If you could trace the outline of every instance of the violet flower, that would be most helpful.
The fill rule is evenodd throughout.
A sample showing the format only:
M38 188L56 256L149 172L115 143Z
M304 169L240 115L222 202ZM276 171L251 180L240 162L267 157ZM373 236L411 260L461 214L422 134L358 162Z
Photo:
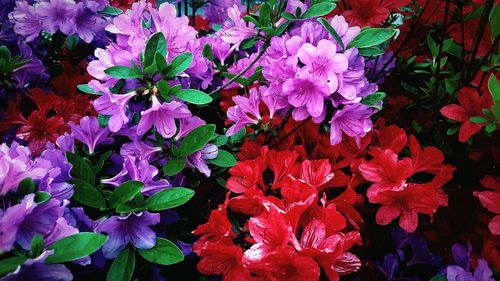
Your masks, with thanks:
M354 137L359 147L360 145L361 138L365 136L367 132L371 131L372 127L372 122L370 118L374 111L373 109L365 105L359 104L354 104L352 105L346 105L343 109L336 111L330 122L330 141L332 145L340 143L342 139L342 132L351 137Z
M488 266L486 260L482 259L478 259L476 268L474 272L470 272L470 255L472 248L468 242L467 247L457 243L452 246L452 252L456 265L449 265L446 269L446 276L448 280L455 280L478 281L494 281L492 276L493 274L492 270Z
M49 250L44 252L36 258L26 260L18 269L12 272L0 279L0 281L22 281L29 280L52 281L69 281L73 280L73 276L70 270L69 270L62 264L49 264L45 263L45 259L52 254L53 254L54 250Z
M134 91L126 94L116 94L106 93L98 98L93 102L94 107L100 114L109 115L110 117L108 124L110 131L114 132L118 132L122 127L125 124L129 121L129 119L126 113L126 107L129 102L133 97L138 94Z
M43 19L35 11L35 7L31 6L25 1L16 1L16 7L14 11L9 14L9 16L14 23L14 31L20 35L27 36L26 41L30 42L37 38L40 33L43 29Z
M218 33L222 40L227 43L232 44L231 50L239 50L239 45L246 39L252 36L257 34L253 23L249 23L248 26L241 16L241 13L238 6L236 4L226 10L229 18L223 25L222 29Z
M80 141L88 147L90 155L94 153L96 147L101 144L105 144L112 143L113 139L109 137L110 133L107 128L101 128L97 118L92 116L86 116L80 119L80 123L81 124L77 125L72 122L68 123L72 131L71 133L74 138Z
M175 119L190 117L191 113L185 104L176 101L160 103L156 96L152 96L152 106L148 109L142 112L141 113L141 118L137 127L137 134L143 135L153 126L164 138L170 138L175 135L177 130L175 122Z
M36 7L36 13L43 18L43 24L44 30L51 33L55 33L59 29L65 34L70 35L75 32L75 24L72 20L74 16L76 9L76 3L71 0L50 0L46 2L39 2Z
M210 177L211 172L207 164L206 165L206 160L210 160L216 158L218 154L218 147L212 144L207 144L200 150L194 153L186 158L186 163L188 167L196 168L196 169L207 177Z
M158 173L158 169L154 166L150 165L147 160L139 160L132 156L125 156L123 164L122 169L118 174L111 178L107 179L101 180L102 183L109 184L114 186L118 186L127 181L133 180L140 181L144 183L144 188L142 189L142 193L147 195L151 195L166 188L171 186L169 182L165 179L156 180L154 179Z
M144 142L142 142L138 136L134 135L130 137L134 140L128 143L123 144L120 150L120 155L125 156L132 156L140 160L144 160L151 161L158 152L162 151L162 147L156 146L152 146Z
M156 245L156 233L148 226L157 224L160 220L160 215L156 213L150 213L145 211L138 213L131 213L126 216L112 216L100 222L95 229L98 232L104 232L108 234L109 238L102 248L104 256L111 259L116 257L127 245L130 242L135 247L139 249L150 249Z

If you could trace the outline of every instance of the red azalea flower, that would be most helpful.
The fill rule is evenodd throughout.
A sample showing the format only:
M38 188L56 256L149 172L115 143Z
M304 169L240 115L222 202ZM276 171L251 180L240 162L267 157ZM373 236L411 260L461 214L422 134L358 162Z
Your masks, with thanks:
M382 0L375 2L368 0L351 0L347 2L352 8L343 12L342 15L348 20L351 25L356 25L361 27L370 26L375 26L379 25L385 21L390 15L390 11L394 11L404 6L408 5L412 1L408 0Z
M20 127L17 131L17 137L27 141L28 145L32 152L36 155L40 154L44 149L47 142L55 142L58 137L63 134L66 129L66 125L62 117L55 116L48 118L42 112L38 111L33 111L30 115L28 119L26 124Z
M474 196L478 197L482 205L491 212L498 214L492 218L489 224L489 229L493 235L500 235L500 177L490 176L486 176L481 180L481 184L486 188L492 191L477 191L473 192Z
M125 11L125 10L130 9L133 3L138 2L135 0L110 0L110 5L121 9ZM156 0L147 0L148 3L152 3L153 6L156 6Z
M475 89L469 87L465 87L460 90L457 97L459 104L451 104L441 108L440 112L446 117L452 120L462 123L459 132L459 141L465 142L473 135L480 131L485 124L474 123L469 120L471 117L478 116L485 117L482 112L482 108L490 108L492 104L491 94L483 94L481 97Z
M367 195L370 202L383 204L376 213L376 220L378 224L386 225L398 217L400 226L408 232L414 232L418 224L418 212L432 216L439 206L447 206L448 197L440 188L453 177L454 166L443 164L444 156L436 147L427 147L422 150L420 145L414 136L410 136L407 144L403 144L407 134L391 126L381 130L393 133L378 135L380 143L384 146L393 148L400 151L407 145L411 154L411 158L398 159L398 155L390 149L382 150L378 147L373 148L370 153L375 157L371 160L363 162L359 167L360 172L366 180L374 183L368 188ZM420 173L433 175L432 181L418 182ZM391 142L385 140L393 138Z

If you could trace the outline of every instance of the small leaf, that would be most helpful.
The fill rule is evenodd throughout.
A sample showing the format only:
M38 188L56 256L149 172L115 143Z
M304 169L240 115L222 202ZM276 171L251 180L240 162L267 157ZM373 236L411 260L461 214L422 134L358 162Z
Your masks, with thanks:
M88 182L88 183L93 184L95 183L95 176L91 167L84 159L77 155L68 151L67 153L66 151L66 157L69 163L73 165L71 172L78 177L78 178Z
M336 5L335 3L327 2L321 2L313 5L308 9L306 11L301 17L305 19L314 17L318 17L323 16L328 14L335 9Z
M160 70L162 73L168 66L165 56L159 53L156 53L155 56L155 63L159 71Z
M433 277L428 281L447 281L447 279L445 275L438 275Z
M22 195L29 194L34 192L36 188L35 184L32 179L33 178L28 177L26 178L25 178L19 183L17 192Z
M91 88L90 88L88 84L81 84L77 85L77 88L81 91L88 94L99 95L103 95L100 93L96 92Z
M500 102L500 82L496 77L494 74L491 74L488 80L488 88L490 92L495 103Z
M269 4L265 3L262 3L260 8L259 11L259 19L260 25L261 27L268 26L270 25L271 15L271 10Z
M174 159L168 160L168 162L163 166L163 170L166 175L171 176L177 175L180 172L184 169L185 165L185 160L182 158L178 158L180 159Z
M385 98L386 94L382 92L376 92L374 93L369 95L362 99L361 103L366 105L374 107L374 106L378 106L377 104L383 100Z
M145 259L153 263L164 265L170 265L175 264L183 260L184 258L183 254L177 246L173 243L168 240L163 238L157 237L156 245L152 249L144 250L138 249L138 253Z
M194 195L194 191L190 189L181 187L172 187L156 193L150 197L145 201L145 208L150 211L159 211L174 208L179 206L185 203L191 199Z
M230 153L224 150L219 149L218 152L217 156L215 159L207 160L211 163L218 166L223 167L230 167L235 166L237 162L235 157Z
M202 105L210 103L213 99L207 94L201 91L194 89L184 89L186 90L181 90L174 93L175 96L180 99L187 102L198 105Z
M281 15L281 17L287 20L292 21L294 21L298 19L295 17L296 16L288 12L283 12Z
M31 241L31 251L33 255L33 257L37 257L43 252L44 248L44 241L43 237L39 234L35 234L35 235Z
M179 55L174 58L166 69L164 74L168 77L173 77L189 68L189 67L192 63L193 59L192 53L188 52Z
M472 116L469 120L473 123L480 124L485 123L489 122L487 121L489 120L481 116L474 116L473 118Z
M204 57L211 61L214 61L214 54L212 49L210 45L208 43L204 45L202 52L203 57Z
M341 47L342 51L344 51L345 47L343 42L338 34L328 21L323 18L318 18L317 20L332 36Z
M107 16L116 16L121 14L124 12L120 9L112 6L106 6L102 11L98 12Z
M376 47L370 47L366 48L361 48L357 50L359 50L359 54L364 57L376 57L381 55L384 54L384 50L380 49Z
M85 205L98 209L105 208L106 204L105 200L102 194L94 187L85 181L76 179L74 182L74 188L73 186L74 191L73 198L77 201Z
M128 247L123 250L113 262L107 274L107 281L131 281L133 273L135 269L135 252Z
M497 38L500 34L500 5L496 4L495 4L490 13L489 17L491 33L491 38L493 39Z
M496 125L493 123L488 123L485 128L485 130L487 133L491 133L495 131L496 129Z
M90 255L100 249L103 244L108 240L108 237L102 234L86 232L81 232L76 234L63 238L57 241L48 247L49 250L54 250L54 253L47 258L46 262L51 263L59 263L76 260Z
M51 194L49 192L39 191L40 192L35 192L35 197L34 201L39 205L44 203L51 199Z
M155 60L155 56L158 52L162 57L165 57L167 53L166 42L163 33L159 32L153 35L148 41L145 50L144 57L144 61L143 68L149 66L153 64Z
M215 131L216 127L212 124L206 124L208 125L203 125L195 129L188 134L183 140L181 145L179 149L179 157L186 157L198 151L204 147L208 142L211 138Z
M376 46L384 42L385 42L391 38L396 34L396 30L392 29L384 28L365 28L350 42L347 48L366 48Z
M17 267L23 264L27 259L26 257L22 256L15 256L13 257L8 258L1 260L0 261L0 276L4 275L13 271L17 269Z
M112 67L105 69L104 72L108 75L115 78L125 79L138 78L142 78L143 76L144 75L134 68L130 68L125 66L112 66Z
M452 135L454 134L459 130L460 126L452 126L454 127L450 127L447 131L447 135Z
M111 194L108 198L109 202L110 208L115 208L119 205L128 201L129 201L136 196L135 195L141 191L144 186L143 182L137 181L127 181L116 188Z

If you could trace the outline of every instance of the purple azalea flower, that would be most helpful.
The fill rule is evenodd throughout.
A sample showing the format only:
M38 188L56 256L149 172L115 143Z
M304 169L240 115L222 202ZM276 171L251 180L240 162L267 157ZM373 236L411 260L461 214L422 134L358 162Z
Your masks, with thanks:
M452 247L452 252L456 265L449 265L446 269L446 276L448 280L480 281L494 281L493 276L492 278L493 273L484 259L478 259L477 266L473 273L470 272L470 255L472 248L470 244L468 243L467 247L460 244L454 244Z
M30 177L34 180L40 180L45 176L52 167L50 166L50 162L41 158L33 160L29 148L20 145L16 142L13 142L10 148L3 142L0 146L0 197L8 193L8 192L17 190L19 183L25 178Z
M344 17L342 16L335 15L332 19L330 23L341 39L345 47L359 34L361 30L360 27L356 26L349 27L348 23L346 22ZM338 50L341 46L334 39L334 42L337 46ZM332 37L330 34L330 38L333 39Z
M141 141L138 136L133 136L133 142L123 144L120 150L120 155L125 156L132 156L140 160L145 160L150 161L153 159L154 155L161 151L162 151L162 147L156 146L152 146Z
M301 69L312 75L326 80L331 93L336 92L338 85L338 81L337 74L344 72L348 69L348 60L344 55L336 52L337 47L332 41L323 39L318 42L316 47L309 43L304 43L298 51L297 55L301 62L306 65Z
M143 135L153 126L164 138L170 138L174 136L177 130L175 122L175 119L190 117L191 113L185 104L176 101L160 103L156 96L152 96L152 106L148 109L142 112L141 113L141 118L137 127L137 134Z
M238 132L244 127L249 124L257 124L261 121L261 116L259 110L260 100L259 91L256 88L250 89L248 98L243 96L235 96L232 98L236 105L228 108L227 113L228 119L235 123L227 130L226 135L230 136Z
M74 21L76 32L83 41L87 43L91 43L96 33L103 29L106 22L103 18L96 14L95 11L89 8L83 2L77 3ZM92 1L86 1L89 2L96 2Z
M169 182L165 179L158 180L154 180L154 179L158 173L158 169L154 166L150 165L147 160L138 160L132 156L125 156L123 164L122 169L118 174L111 178L103 180L101 180L102 183L109 184L114 186L118 186L127 181L134 180L140 181L144 183L144 187L141 192L147 195L151 195L166 188L171 186Z
M37 57L33 53L31 48L27 46L24 42L19 42L18 45L20 53L24 59L29 59L30 61L16 70L13 75L13 77L17 82L17 86L24 88L27 84L32 83L38 80L42 81L48 78L47 69Z
M228 17L227 9L234 5L238 5L239 9L244 9L244 6L242 5L240 0L208 0L206 4L203 9L203 15L208 19L211 24L222 24Z
M131 98L132 98L138 94L134 91L126 94L116 94L106 93L98 98L93 103L94 107L100 114L109 115L111 116L109 120L108 125L109 129L113 132L118 132L122 127L125 124L129 121L129 119L126 113L126 109L125 109Z
M394 53L391 51L387 51L382 55L370 60L366 61L366 67L368 70L366 74L367 78L371 81L377 84L382 84L384 81L384 77L389 75L395 67L395 60L391 60L389 64L388 62L392 57ZM387 64L387 67L383 67ZM383 69L383 73L379 73L382 71Z
M174 139L175 140L177 141L187 135L196 128L206 124L206 122L200 118L196 116L185 118L180 119L179 125L178 132Z
M191 155L186 158L186 163L188 167L195 168L202 173L207 177L210 177L211 172L205 161L216 158L218 154L218 147L212 144L207 144L200 150Z
M0 219L0 252L11 250L16 242L24 249L29 250L31 247L31 241L36 234L40 234L45 240L46 245L49 245L60 239L79 232L78 230L68 225L63 216L65 205L61 205L60 201L56 199L52 199L42 204L36 204L34 201L34 194L27 194L22 201L22 202L7 209L2 215Z
M76 8L76 3L71 0L51 0L47 2L41 2L37 4L36 9L36 13L43 18L43 24L44 30L50 33L55 33L58 29L62 31L65 35L70 35L75 33L75 23L73 19L75 14Z
M9 14L9 16L14 24L14 31L20 35L27 36L26 41L30 42L37 38L40 33L43 29L43 19L35 12L35 8L27 3L26 1L16 1L16 7L14 11Z
M44 262L46 258L52 254L55 250L48 250L50 251L45 251L40 255L34 259L30 259L26 260L22 266L18 267L18 269L0 279L0 281L22 281L29 280L52 281L69 281L73 280L73 276L70 270L67 269L64 265L60 264L48 264Z
M107 258L115 258L127 245L130 241L137 249L149 249L155 246L156 242L156 233L148 226L157 224L160 220L160 215L156 213L150 213L145 211L140 213L131 213L126 216L112 216L102 221L97 225L95 230L98 232L104 232L108 234L109 238L102 248L104 256Z
M324 112L325 99L331 94L328 86L324 80L308 74L304 73L303 77L290 79L283 84L283 92L287 97L290 104L295 107L292 117L296 120L303 120L310 116L314 118L322 116Z
M248 26L241 16L241 13L238 6L236 4L227 9L228 19L223 25L222 29L218 33L222 40L227 43L232 44L231 50L239 50L239 45L246 39L252 36L257 34L253 23L249 23Z
M69 122L72 131L71 133L74 138L80 141L88 147L90 155L94 153L96 147L100 144L104 144L113 143L113 138L109 137L110 131L106 128L101 128L97 118L92 116L86 116L81 118L79 126L73 123L74 122Z
M346 105L343 109L336 111L330 122L330 141L332 145L340 143L342 139L342 132L351 137L354 137L359 147L361 138L361 137L365 136L367 132L371 131L372 127L372 122L370 118L374 111L372 108L361 104L355 104L351 105Z

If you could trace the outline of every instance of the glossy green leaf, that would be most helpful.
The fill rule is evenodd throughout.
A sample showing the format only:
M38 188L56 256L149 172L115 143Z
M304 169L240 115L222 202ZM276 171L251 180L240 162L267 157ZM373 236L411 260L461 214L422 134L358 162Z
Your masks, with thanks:
M105 242L107 241L108 237L102 234L86 232L81 232L76 234L63 238L57 241L48 247L49 250L54 250L54 253L47 258L46 263L59 263L76 260L90 255L100 249Z
M144 58L144 63L143 67L147 67L153 64L155 60L155 56L158 52L161 56L165 57L167 53L166 42L163 33L159 32L153 35L148 41L145 49Z
M138 249L138 253L145 259L150 262L162 265L171 265L180 262L184 259L184 256L178 247L173 243L168 240L163 238L157 237L156 245L152 249L144 250Z
M169 77L173 77L189 68L189 67L192 63L193 59L193 57L192 53L188 52L180 54L173 59L172 60L170 64L165 70L165 76Z
M181 90L174 93L175 96L180 99L187 102L198 105L202 105L210 103L213 99L207 94L199 90L193 89L184 89L186 90Z
M180 187L171 187L156 193L150 197L145 201L145 208L150 211L159 211L174 208L184 204L188 201L194 196L195 192L191 189Z
M184 169L185 165L185 160L182 158L178 159L172 159L168 160L166 164L163 166L163 170L166 175L171 176L172 176L176 175Z
M343 42L338 34L335 30L326 19L322 18L318 18L317 20L332 36L341 47L342 51L345 49L344 43Z
M127 181L116 188L111 194L108 198L109 202L110 208L114 208L121 204L131 200L131 199L135 197L135 195L141 191L144 186L143 182L137 181Z
M142 78L143 74L138 71L137 69L124 66L112 66L112 67L105 69L104 72L110 76L116 78L125 79Z
M301 17L305 19L314 17L318 17L323 16L328 14L335 9L336 5L335 3L327 2L321 2L311 6Z
M19 183L18 187L17 192L22 195L33 193L35 191L36 187L35 183L33 182L32 178L28 177L26 178L25 178Z
M95 183L95 176L91 167L88 162L84 160L84 159L77 155L68 151L67 153L66 151L66 157L69 163L73 165L71 172L78 178L88 182L88 183L93 184Z
M237 161L235 157L230 153L224 150L219 149L218 152L217 157L214 159L212 159L208 160L208 161L213 164L222 167L230 167L235 166Z
M88 206L98 209L105 208L106 204L105 200L102 194L93 186L87 182L82 180L76 179L74 182L74 193L72 198L81 203Z
M39 234L36 234L33 238L31 242L31 251L33 255L33 257L37 257L43 252L44 248L44 241L43 237Z
M385 42L391 38L396 34L396 30L387 28L365 28L350 42L347 48L366 48L376 46L384 42Z
M214 133L216 128L214 124L206 124L208 125L203 125L195 129L188 134L183 140L181 145L179 149L179 156L184 157L188 156L203 148L209 141Z
M133 273L135 269L135 252L128 247L127 247L115 258L107 274L107 281L131 281Z
M23 264L27 259L26 257L22 256L15 256L13 257L12 257L0 260L0 276L4 275L8 273L12 272L17 269L17 267Z
M488 121L488 119L484 118L486 117L478 116L473 116L475 117L471 117L469 120L473 123L480 124L489 122Z

